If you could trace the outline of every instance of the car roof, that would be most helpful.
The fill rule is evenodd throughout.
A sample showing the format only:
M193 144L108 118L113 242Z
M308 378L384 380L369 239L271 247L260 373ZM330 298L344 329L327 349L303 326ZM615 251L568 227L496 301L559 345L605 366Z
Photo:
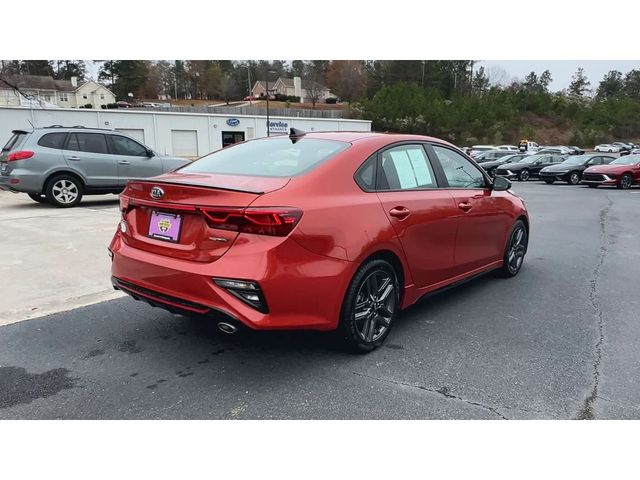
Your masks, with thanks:
M79 125L73 126L51 125L52 126L40 127L35 127L33 131L66 131L70 130L85 131L114 132L114 129L107 129L96 127L87 127Z
M458 148L454 145L444 140L434 137L420 135L374 132L352 131L329 131L327 132L305 132L304 137L309 138L314 138L323 139L346 142L350 143L371 140L378 140L387 139L389 143L396 142L410 141L433 142L449 145ZM279 136L271 136L271 138L276 138Z

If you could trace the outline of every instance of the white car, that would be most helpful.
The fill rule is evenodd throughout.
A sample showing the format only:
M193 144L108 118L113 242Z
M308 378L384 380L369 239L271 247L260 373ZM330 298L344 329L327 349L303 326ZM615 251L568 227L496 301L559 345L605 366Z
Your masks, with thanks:
M594 151L601 152L615 153L619 153L620 149L616 146L609 144L599 144L601 145L597 145L594 149Z
M469 153L469 154L472 158L479 154L479 153L490 150L495 150L496 148L495 146L491 145L475 145L470 148Z
M514 145L501 145L494 147L498 150L517 151L518 151L518 147Z

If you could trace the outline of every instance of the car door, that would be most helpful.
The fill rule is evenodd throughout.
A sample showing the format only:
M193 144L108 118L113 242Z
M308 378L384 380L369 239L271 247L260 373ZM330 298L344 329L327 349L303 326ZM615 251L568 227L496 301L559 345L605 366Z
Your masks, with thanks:
M162 163L161 158L153 154L147 147L128 137L116 134L109 134L108 139L111 152L117 157L117 165L119 181L119 185L125 185L128 180L139 178L146 178L155 176L163 173Z
M508 201L504 196L506 192L495 192L490 188L490 184L479 168L464 156L448 146L432 144L429 149L430 155L434 158L442 172L446 183L441 189L448 191L454 199L458 221L458 228L454 256L454 269L456 276L470 274L502 259L504 251L504 239L510 226L510 221L507 213Z
M83 176L88 187L113 187L119 185L116 159L109 152L106 139L104 134L98 133L70 132L67 138L63 151L64 159L70 167L77 171Z
M458 211L451 195L447 190L439 189L436 175L422 144L403 144L390 147L378 153L378 164L377 195L391 224L396 232L405 254L415 284L419 289L437 285L450 277L453 265Z
M531 165L529 169L532 176L539 176L539 172L544 168L553 164L552 160L553 156L547 155L539 159Z

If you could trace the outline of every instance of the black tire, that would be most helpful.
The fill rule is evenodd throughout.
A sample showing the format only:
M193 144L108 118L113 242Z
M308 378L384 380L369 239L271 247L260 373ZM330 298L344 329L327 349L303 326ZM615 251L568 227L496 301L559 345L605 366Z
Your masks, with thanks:
M338 328L336 332L337 338L341 346L350 352L359 353L367 353L379 347L387 337L400 309L400 287L397 274L392 265L383 259L373 259L361 265L351 281L344 298ZM371 290L376 290L375 298L371 297ZM360 319L355 318L360 313Z
M28 194L29 197L33 200L39 203L47 203L47 201L46 197L42 194Z
M517 220L512 228L512 229L507 241L503 258L504 264L500 270L501 276L509 278L517 275L521 269L528 246L528 233L525 225L522 220ZM511 257L512 253L516 256Z
M554 183L554 180L550 179L545 179L544 181L545 183L550 185Z
M568 177L567 182L570 185L577 185L580 183L581 179L581 173L576 171L572 171L574 172L570 172Z
M588 187L591 188L596 188L599 186L596 184L588 184Z
M527 168L523 169L518 173L518 180L521 181L525 181L529 180L530 176L530 172Z
M620 179L620 180L616 186L620 189L629 189L633 184L633 177L630 173L625 173Z
M74 176L66 174L61 174L55 176L48 181L45 190L45 194L48 202L57 207L62 208L66 208L73 207L79 204L83 195L83 183Z

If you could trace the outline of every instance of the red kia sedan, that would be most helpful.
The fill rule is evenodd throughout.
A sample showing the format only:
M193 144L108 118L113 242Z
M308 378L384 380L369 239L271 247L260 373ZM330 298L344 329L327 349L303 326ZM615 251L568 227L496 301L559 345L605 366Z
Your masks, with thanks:
M133 297L174 312L211 317L226 334L244 327L255 330L286 329L333 330L344 344L354 351L369 351L383 344L400 310L411 305L426 294L498 268L507 276L515 276L520 270L528 245L529 221L524 201L510 190L510 181L500 177L493 179L455 146L432 137L361 132L309 133L293 131L288 135L251 140L219 150L171 173L148 179L129 182L119 199L123 219L110 245L113 285Z
M593 188L600 186L615 186L621 189L627 189L636 184L640 184L640 155L628 155L620 157L608 164L589 167L583 173L582 179L581 183L585 184Z

